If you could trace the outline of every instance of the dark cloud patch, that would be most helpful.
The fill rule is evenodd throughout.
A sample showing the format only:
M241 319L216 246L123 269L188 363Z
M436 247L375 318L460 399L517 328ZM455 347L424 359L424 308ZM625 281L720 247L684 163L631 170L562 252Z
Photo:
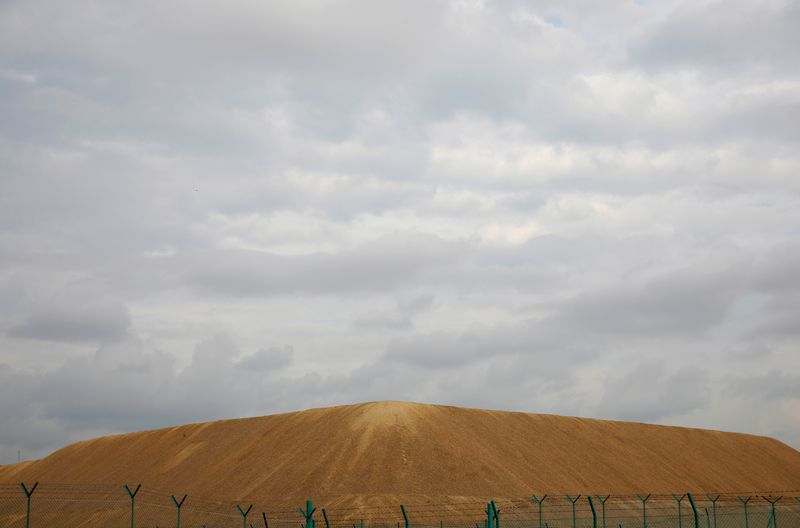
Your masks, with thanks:
M711 401L712 393L708 385L708 374L702 369L695 367L684 367L676 369L665 362L657 360L641 362L624 375L607 379L604 388L604 392L595 409L597 415L628 421L655 422L686 413L703 407Z
M444 333L438 333L410 338L400 339L390 344L386 353L386 360L411 364L418 367L447 369L486 359L499 352L507 352L493 349L499 345L478 332L470 332L456 335Z
M789 50L800 46L800 38L794 29L800 22L800 9L795 2L771 2L765 3L741 2L734 4L716 0L701 2L681 2L656 24L647 26L639 40L632 48L632 55L637 65L647 68L688 68L713 72L720 69L737 69L746 68L780 75L788 70L796 72L800 64L796 55Z
M397 233L351 251L334 254L317 254L301 256L281 256L255 251L222 251L176 257L171 267L174 272L186 268L185 275L190 286L204 292L215 294L237 296L258 296L282 294L309 293L329 294L372 291L390 291L434 270L452 263L466 250L462 244L443 240L437 236L414 233Z
M618 283L615 289L608 289L582 295L567 303L558 317L560 324L590 332L613 334L662 336L703 334L724 320L727 313L744 290L743 281L747 277L739 270L733 269L710 272L691 269L668 274L642 281L635 280Z
M791 399L800 400L800 377L791 372L784 372L776 369L772 369L765 373L744 377L739 377L732 379L730 384L727 388L727 392L734 393L743 393L765 399L773 404L777 400Z
M355 325L358 329L375 330L383 330L406 331L414 328L413 320L414 316L430 308L434 300L434 295L420 295L401 299L397 304L394 310L390 312L372 314L367 317L356 320Z
M281 369L292 363L294 354L291 345L284 347L275 347L263 348L252 354L244 357L236 362L236 366L242 369L253 372L263 373Z
M492 359L509 357L528 358L531 362L531 366L539 375L549 375L567 370L570 366L593 358L592 343L596 343L595 338L573 332L572 328L562 327L559 323L548 318L540 320L524 320L514 324L476 325L461 332L438 332L426 334L416 334L391 341L383 357L384 361L408 364L416 367L440 369L459 368L476 364L485 364ZM520 376L527 375L521 371L514 371Z
M43 308L32 313L21 323L11 327L6 331L9 337L24 339L36 339L48 341L55 341L97 343L120 341L126 337L130 323L130 316L127 309L118 305L100 305L82 304L78 300L76 306L50 307Z

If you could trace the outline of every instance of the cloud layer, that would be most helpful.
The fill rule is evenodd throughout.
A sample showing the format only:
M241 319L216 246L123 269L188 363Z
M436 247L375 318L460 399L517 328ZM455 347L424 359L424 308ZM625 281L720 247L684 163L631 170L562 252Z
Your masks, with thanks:
M11 0L0 8L0 464L44 454L70 441L98 434L368 400L399 399L665 423L769 434L800 448L800 322L800 151L800 65L797 54L800 8L789 0L578 3L460 0L414 3L396 1L294 2L142 2Z

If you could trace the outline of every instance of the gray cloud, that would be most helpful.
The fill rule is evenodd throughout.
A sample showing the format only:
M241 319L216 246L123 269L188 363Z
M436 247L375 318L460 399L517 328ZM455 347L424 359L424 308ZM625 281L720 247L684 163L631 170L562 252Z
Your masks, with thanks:
M632 280L620 282L614 289L584 294L567 305L561 316L560 324L589 332L616 333L628 335L688 335L705 332L722 322L742 291L742 282L746 277L738 270L716 270L708 272L693 268L641 281Z
M789 389L800 366L797 358L800 249L800 157L797 150L800 83L796 4L788 1L575 3L508 0L311 4L175 2L3 1L0 14L0 463L95 434L373 399L400 399L652 421L777 435L798 445L797 394Z
M708 375L703 370L686 366L676 369L662 361L648 361L639 364L628 373L608 380L602 397L597 404L597 414L623 420L653 422L684 414L707 405L711 398L712 392L708 385Z
M780 1L762 3L742 2L730 3L714 0L698 2L681 2L661 20L649 26L632 49L634 58L647 67L670 68L685 67L703 70L750 68L757 71L789 68L795 70L799 65L796 55L789 51L794 46L800 45L795 28L800 20L800 10L795 3Z
M239 296L302 292L329 293L370 290L389 290L408 282L433 267L444 266L454 261L462 251L458 243L447 242L434 236L412 233L397 233L386 238L373 242L354 251L331 255L322 253L300 256L279 256L250 251L216 251L205 254L181 257L179 265L171 268L188 268L187 279L192 287L211 293Z
M79 305L66 307L54 308L45 308L30 315L23 322L8 329L7 334L14 338L37 339L52 341L83 342L112 342L121 340L125 337L130 323L130 317L128 312L124 307L116 305Z

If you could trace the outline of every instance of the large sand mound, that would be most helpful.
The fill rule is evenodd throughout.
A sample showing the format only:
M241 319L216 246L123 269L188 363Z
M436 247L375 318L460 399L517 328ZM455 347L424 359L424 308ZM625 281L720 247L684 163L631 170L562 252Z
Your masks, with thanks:
M309 497L322 498L348 497L351 505L357 497L392 498L405 496L525 498L534 493L665 493L689 491L718 492L800 490L800 452L770 438L735 433L545 415L480 410L396 402L380 402L303 411L263 417L220 421L105 437L72 444L43 459L29 463L0 467L0 483L27 481L97 484L141 483L146 486L224 500L268 498L271 502L298 503Z

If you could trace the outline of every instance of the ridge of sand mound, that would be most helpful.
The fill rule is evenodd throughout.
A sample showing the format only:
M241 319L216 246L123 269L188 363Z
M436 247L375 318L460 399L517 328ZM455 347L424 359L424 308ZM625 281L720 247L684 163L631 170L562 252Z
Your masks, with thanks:
M0 483L27 481L116 485L125 482L140 482L145 486L223 500L269 497L272 501L298 503L308 497L378 496L529 497L531 493L598 492L629 494L638 492L800 490L800 452L776 440L752 435L676 427L398 402L376 402L251 418L220 421L97 438L69 445L38 461L0 467Z

